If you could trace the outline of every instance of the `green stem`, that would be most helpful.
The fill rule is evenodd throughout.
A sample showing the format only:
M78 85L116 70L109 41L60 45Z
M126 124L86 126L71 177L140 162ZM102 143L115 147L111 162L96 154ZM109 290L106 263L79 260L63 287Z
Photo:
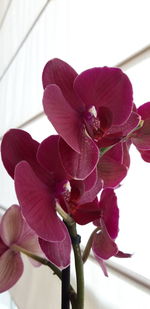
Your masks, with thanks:
M75 309L84 309L84 281L83 264L80 247L79 244L79 237L77 233L76 226L76 224L72 217L67 214L62 208L58 201L56 201L56 209L63 219L64 220L67 227L72 241L72 245L74 253L75 263L76 274L77 288L77 296L75 300L72 308Z
M70 226L68 226L68 230L70 234L72 241L72 245L74 253L75 263L76 274L77 286L77 292L76 305L75 309L84 309L84 277L83 268L83 264L80 247L79 244L79 237L77 234L76 228L76 224L75 223Z
M97 227L92 233L87 243L82 256L83 263L85 263L88 257L89 256L93 241L94 236L96 233L96 232L100 230L100 227Z
M55 274L57 275L60 280L62 280L62 271L53 264L48 260L39 256L38 256L27 250L17 245L12 245L11 248L12 250L20 252L33 259L44 265L48 266L54 273ZM72 309L76 309L76 302L77 296L72 286L70 284L69 293L69 294L72 306Z
M68 267L62 270L62 278L61 295L61 309L70 309L70 297L69 293L70 289L70 264Z
M44 265L45 265L51 268L51 269L59 278L60 280L62 277L61 271L56 267L56 266L46 259L36 255L29 251L17 245L12 245L11 249L12 248L15 252L16 251L20 252L33 259Z

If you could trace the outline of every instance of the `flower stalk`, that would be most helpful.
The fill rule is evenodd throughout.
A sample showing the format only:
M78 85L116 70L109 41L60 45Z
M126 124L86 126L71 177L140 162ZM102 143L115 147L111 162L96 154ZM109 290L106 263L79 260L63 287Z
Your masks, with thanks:
M61 303L61 309L69 309L70 307L70 299L69 295L70 283L70 266L68 266L68 267L62 270L62 286Z
M82 256L83 263L85 263L88 258L88 256L89 256L93 241L94 236L96 233L96 232L100 230L100 227L97 227L92 233L87 243Z
M20 252L31 258L40 263L43 265L48 266L53 272L60 280L63 280L63 271L62 271L52 263L48 260L46 259L31 253L31 252L15 244L16 245L12 245L12 249L15 251ZM68 292L68 297L70 300L72 305L72 309L75 309L76 307L76 302L77 296L73 288L70 284L70 282L69 281ZM67 309L69 309L67 307L61 307ZM65 306L64 300L63 299L64 306Z
M84 278L83 267L83 263L81 253L80 244L79 246L80 241L80 237L77 233L76 226L75 222L73 225L69 226L68 225L68 230L71 237L73 250L74 252L75 265L76 275L77 293L76 303L76 307L73 308L80 309L84 309Z

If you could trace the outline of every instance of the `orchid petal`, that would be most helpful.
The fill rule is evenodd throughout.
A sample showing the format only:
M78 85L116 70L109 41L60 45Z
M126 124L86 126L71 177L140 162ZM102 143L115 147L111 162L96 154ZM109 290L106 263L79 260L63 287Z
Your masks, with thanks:
M30 163L36 161L36 154L39 143L33 139L32 138L28 133L22 130L16 129L11 129L4 135L1 146L2 161L7 171L12 178L14 178L14 172L16 164L23 160L25 160L29 162Z
M108 108L104 106L100 106L98 109L98 111L97 116L100 121L100 126L103 132L107 131L112 125L113 117L112 118L112 113L109 108Z
M62 241L65 236L64 225L61 221L56 214L54 202L54 197L51 192L48 186L45 185L36 175L29 164L23 160L22 162L18 164L15 170L15 187L17 196L22 209L23 214L27 222L32 229L36 232L38 236L48 241Z
M14 205L9 208L3 216L1 223L1 236L4 242L9 246L11 246L11 244L15 244L37 255L43 256L43 254L40 248L37 235L35 233L28 225L22 216L20 207L16 205Z
M85 178L83 182L84 182L85 190L86 191L91 191L89 190L93 188L92 187L96 184L97 180L97 169L95 168L91 174L86 178Z
M101 148L109 147L110 146L115 145L115 144L120 142L122 138L122 132L120 132L122 131L111 134L104 135L97 143L98 147Z
M83 194L85 189L84 182L80 180L76 180L72 179L70 180L71 190L70 200L74 202L78 201Z
M99 107L107 107L112 114L112 124L122 124L129 116L131 112L133 102L132 101L132 86L127 76L121 70L117 68L112 68L104 67L102 68L95 68L87 70L83 72L77 76L74 82L74 88L75 92L79 95L83 102L89 107L94 104L98 112Z
M3 241L1 238L0 236L0 258L1 256L8 248L8 247Z
M109 156L110 157L116 161L116 162L121 163L122 163L123 156L123 152L122 143L120 142L118 143L108 150L105 155L105 158Z
M34 255L41 256L39 257L44 257L44 254L41 249L39 243L37 234L34 232L26 222L27 221L23 220L22 228L20 236L17 242L15 243L24 249L30 252ZM31 263L35 266L39 266L42 264L38 262L31 258L30 259Z
M48 259L55 265L61 269L63 269L69 266L70 264L70 258L71 246L71 242L70 237L66 229L66 237L60 242L48 242L40 238L39 241L41 248L45 254Z
M45 90L44 92L43 101L44 110L48 118L58 133L66 142L70 147L79 153L81 152L80 147L79 138L81 127L82 122L81 124L80 116L69 104L64 97L60 88L56 85L48 85Z
M95 255L100 258L103 259L107 259L111 257L112 256L116 255L118 251L117 245L115 243L110 237L108 233L104 223L102 219L101 221L101 231L97 232L94 236L92 247L94 254Z
M123 142L122 145L123 152L122 163L124 165L128 168L130 167L130 162L129 147L130 147L129 143L125 142Z
M136 147L141 149L146 150L150 149L150 118L145 120L143 126L132 134L132 138L131 139L134 144Z
M0 293L1 293L9 289L18 281L21 276L23 272L23 263L19 253L16 253L9 249L0 257Z
M119 209L117 205L117 198L115 194L113 189L106 189L102 191L102 192L99 204L99 209L101 212L101 217L102 217L104 221L108 232L111 238L114 239L117 237L119 231L118 227L119 219ZM100 224L100 220L98 220L93 223L97 226L101 225Z
M96 199L93 202L84 204L80 204L73 208L71 215L75 221L76 222L81 225L84 225L95 220L96 219L100 217L100 210L98 202L96 197Z
M84 131L83 130L80 142L81 148L81 153L79 154L72 149L64 142L62 138L60 138L59 145L60 154L62 163L66 171L72 178L80 180L83 180L89 176L94 170L97 164L99 157L99 151L96 145L89 136L84 133Z
M125 253L119 250L115 256L115 257L122 258L128 258L132 257L132 254L128 253Z
M104 188L114 188L118 185L119 185L122 180L123 180L127 173L127 167L122 164L121 164L109 156L107 151L107 153L102 156L102 159L101 157L97 166L101 178L104 182Z
M22 216L21 215L21 210L19 206L18 205L14 205L7 209L7 210L3 216L1 222L1 237L4 242L7 246L9 246L13 243L16 243L20 236L22 230L23 220Z
M77 75L76 71L69 65L65 62L59 59L56 58L51 60L45 65L43 72L42 78L43 82L43 86L45 89L48 85L52 84L56 84L61 90L65 98L69 103L72 107L73 109L81 111L83 110L84 106L80 99L75 93L73 89L73 83Z
M137 111L141 116L143 120L145 120L149 118L150 118L150 102L146 102L148 103L145 103L138 108Z
M119 126L115 125L111 127L107 133L112 134L119 132L120 132L120 137L124 137L126 136L135 129L138 125L141 119L140 115L138 113L134 112L132 112L126 122Z
M57 135L53 135L43 140L38 149L37 155L37 159L42 167L46 169L54 179L57 179L57 181L65 180L67 176L63 167L61 163L59 154L58 149L59 151L58 146L59 136Z
M146 162L150 162L150 150L144 150L138 149L141 155L142 159Z
M104 261L93 252L94 254L95 259L96 259L100 266L105 276L108 277L108 274L106 266Z
M79 199L78 203L83 204L92 202L96 197L99 192L100 192L103 187L103 181L100 176L99 174L99 170L98 173L97 180L94 186L88 191L84 192L80 199Z

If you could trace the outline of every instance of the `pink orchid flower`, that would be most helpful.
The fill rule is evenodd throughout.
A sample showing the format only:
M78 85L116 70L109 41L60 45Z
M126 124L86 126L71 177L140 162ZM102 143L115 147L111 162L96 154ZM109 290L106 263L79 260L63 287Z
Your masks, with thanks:
M49 260L60 268L64 268L69 265L70 261L71 240L66 227L62 220L58 216L56 212L56 200L68 192L66 187L67 181L66 174L61 165L57 149L58 136L52 136L44 141L40 144L36 141L26 132L22 130L12 129L5 134L2 141L1 150L3 163L8 173L15 181L15 187L17 196L24 216L29 225L37 234L40 239L40 244L46 256Z
M76 221L80 224L85 224L89 223L89 217L93 218L94 223L98 228L97 232L94 235L92 241L92 248L95 258L100 265L105 275L108 276L106 267L104 261L108 259L113 256L118 257L126 258L131 256L131 254L125 253L119 250L115 242L117 236L119 231L118 225L119 221L119 210L117 204L117 198L115 193L113 189L103 189L99 203L97 198L91 203L84 205L79 206L74 216Z
M108 276L106 267L104 261L108 259L113 256L118 257L124 258L131 257L131 254L125 253L121 251L119 251L117 246L114 240L115 240L118 234L119 230L118 226L119 220L119 210L117 204L117 198L115 194L113 189L106 189L102 191L101 198L100 197L99 207L100 215L99 219L94 221L95 225L101 229L96 233L95 234L93 238L92 248L94 255L96 259L99 263L105 275Z
M105 135L108 129L115 125L122 125L129 117L133 107L132 96L132 87L128 78L120 69L107 67L90 69L78 75L73 68L63 61L58 59L53 59L46 64L43 73L43 81L44 91L43 102L45 113L63 140L60 139L60 153L64 167L69 174L71 171L71 176L76 179L85 179L95 168L99 160L99 151L96 143ZM68 146L63 146L66 141Z
M3 163L8 173L15 181L16 192L24 215L28 223L36 232L38 236L48 241L60 241L64 239L66 235L66 228L63 222L58 217L56 214L55 203L55 198L57 198L59 194L64 193L66 189L65 184L67 181L66 175L63 169L60 165L57 147L58 136L50 136L48 143L46 139L40 144L36 141L26 132L22 130L12 129L5 134L2 141L1 150Z
M30 228L22 216L20 207L16 205L12 205L6 212L1 219L0 224L0 293L5 291L12 287L19 279L23 272L23 262L20 253L16 250L16 246L18 246L29 251L33 254L40 256L44 256L41 250L38 242L38 238L34 231ZM38 266L39 264L34 262L33 265Z
M69 252L70 241L68 238L68 233L64 224L57 216L55 207L57 199L62 207L68 214L74 218L74 215L79 204L83 204L90 206L96 196L102 188L102 180L97 178L97 172L93 171L90 176L83 181L75 180L71 179L65 172L61 164L57 147L59 136L52 136L46 139L40 144L36 141L26 132L22 130L12 129L5 134L2 141L1 150L3 163L10 176L15 179L16 192L24 215L29 224L36 232L41 239L40 242L41 247L48 259L59 267L66 266L69 262L68 258ZM61 258L61 254L65 251L66 253L66 259ZM89 217L88 220L93 222L93 217ZM68 191L66 184L70 187ZM80 199L84 195L83 201ZM33 211L35 215L31 215ZM56 259L56 252L58 258Z

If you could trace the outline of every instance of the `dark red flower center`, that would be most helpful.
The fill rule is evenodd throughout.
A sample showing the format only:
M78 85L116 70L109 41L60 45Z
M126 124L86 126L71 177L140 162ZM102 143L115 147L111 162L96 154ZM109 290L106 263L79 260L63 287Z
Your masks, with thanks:
M101 123L97 116L97 112L94 106L93 106L87 110L84 114L84 121L86 129L91 138L97 141L102 138L102 137L104 133L101 127Z
M110 110L106 107L105 106L101 106L98 110L98 112L95 107L96 106L91 106L84 114L83 119L87 132L90 136L95 142L99 142L107 133L108 129L111 127L112 123L112 114Z

